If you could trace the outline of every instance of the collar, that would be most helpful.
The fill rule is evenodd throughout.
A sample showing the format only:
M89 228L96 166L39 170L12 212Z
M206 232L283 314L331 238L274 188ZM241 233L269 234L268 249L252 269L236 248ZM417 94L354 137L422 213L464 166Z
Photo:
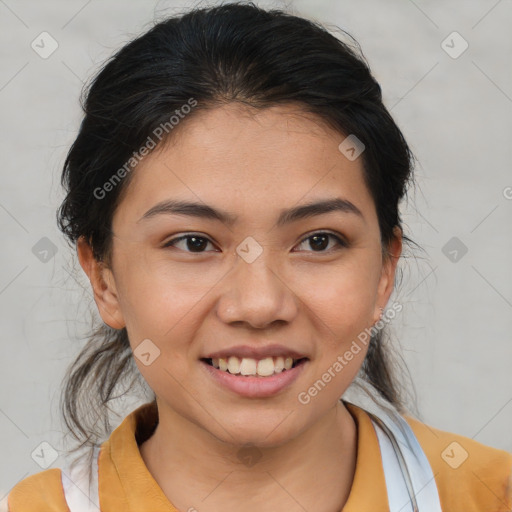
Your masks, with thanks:
M132 512L143 510L151 510L155 512L178 512L169 501L147 468L140 454L139 445L151 435L158 422L158 414L156 402L150 402L142 405L130 413L112 433L108 440L103 443L99 458L99 492L101 505L107 510L126 510ZM343 402L357 425L357 454L355 474L349 496L342 512L358 512L362 510L387 511L387 492L378 439L370 418L364 410L354 404Z

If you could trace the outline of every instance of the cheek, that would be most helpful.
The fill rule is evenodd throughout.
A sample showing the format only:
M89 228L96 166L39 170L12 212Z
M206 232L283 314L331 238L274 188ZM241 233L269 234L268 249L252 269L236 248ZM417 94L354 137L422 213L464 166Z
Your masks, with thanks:
M181 332L194 315L194 310L200 303L206 292L212 288L219 279L211 272L191 269L194 265L172 262L159 255L150 257L142 249L139 254L119 252L119 261L123 259L118 278L118 298L127 327L128 333L132 333L134 341L145 338L166 339L180 339L172 333Z
M195 322L195 312L202 295L197 288L169 279L163 279L158 272L151 272L147 270L138 274L133 274L125 281L123 307L127 331L135 361L141 374L154 391L165 389L172 390L177 397L181 393L179 383L187 379L191 344L196 327ZM150 364L141 356L149 352Z
M328 327L337 338L346 339L347 336L356 335L363 329L372 324L380 269L375 257L360 252L345 260L340 265L315 272L303 272L299 287L303 292L304 301L323 325L322 332Z
M373 323L373 316L378 280L374 258L363 255L361 251L357 258L347 260L334 271L316 273L313 275L305 273L301 288L309 291L304 299L311 322L314 326L317 342L316 358L311 369L313 376L309 382L310 387L303 389L297 400L302 404L312 403L317 411L329 407L344 393L356 376L365 358L368 348L369 337L368 332Z

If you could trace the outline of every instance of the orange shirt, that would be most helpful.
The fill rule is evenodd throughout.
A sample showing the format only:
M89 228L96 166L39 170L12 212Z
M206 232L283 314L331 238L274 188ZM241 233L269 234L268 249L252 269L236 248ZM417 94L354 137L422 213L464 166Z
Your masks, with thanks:
M408 416L404 416L413 430L429 461L436 481L443 511L454 512L512 512L512 454L486 446L469 438L432 428ZM101 446L98 463L99 471L99 499L102 512L179 512L169 501L146 467L137 446L151 435L157 416L156 407L146 403L128 415ZM387 492L377 435L368 415L363 409L345 402L356 423L358 432L356 469L348 500L341 512L389 512ZM19 482L8 495L9 512L69 512L64 496L60 469L53 468L32 475Z

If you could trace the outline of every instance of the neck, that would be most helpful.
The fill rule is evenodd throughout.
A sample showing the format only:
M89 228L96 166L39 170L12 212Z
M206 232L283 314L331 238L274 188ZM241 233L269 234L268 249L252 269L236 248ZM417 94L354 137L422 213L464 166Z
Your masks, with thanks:
M248 458L241 458L241 447L227 444L215 438L208 432L180 416L159 407L159 423L152 436L140 446L141 455L148 469L172 504L180 510L197 510L213 512L274 510L278 507L291 512L309 510L320 512L333 512L341 510L348 497L355 470L357 446L357 434L355 422L341 400L311 427L294 438L276 447L246 449L244 453Z

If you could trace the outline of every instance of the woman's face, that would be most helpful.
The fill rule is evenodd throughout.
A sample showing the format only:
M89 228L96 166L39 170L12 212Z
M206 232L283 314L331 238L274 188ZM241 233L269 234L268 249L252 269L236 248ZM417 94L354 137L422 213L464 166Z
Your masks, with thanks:
M95 297L104 321L116 329L126 326L138 368L156 394L161 415L177 415L226 442L275 446L304 432L334 407L357 373L365 357L367 346L359 342L360 351L353 350L351 361L344 356L362 332L376 322L392 291L396 260L383 261L375 205L363 181L362 158L350 160L337 148L345 137L288 105L250 113L235 103L198 114L182 122L168 144L141 161L113 218L112 270L103 270L104 285ZM328 371L332 378L316 394L307 392ZM327 211L323 207L303 209L307 204L336 202L338 207ZM279 371L288 356L301 362L295 368ZM220 355L229 365L228 371L210 365L212 357L218 367ZM169 202L195 203L176 212ZM399 237L390 250L398 257L402 246ZM240 371L249 374L259 370L262 375L235 375ZM152 209L169 201L167 207Z

